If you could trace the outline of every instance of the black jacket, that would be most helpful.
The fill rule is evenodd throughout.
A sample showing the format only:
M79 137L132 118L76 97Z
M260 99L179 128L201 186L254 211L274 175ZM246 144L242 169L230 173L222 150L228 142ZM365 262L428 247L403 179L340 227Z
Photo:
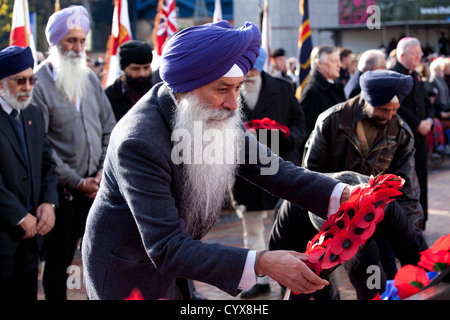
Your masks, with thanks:
M116 121L119 121L129 110L134 105L125 93L123 87L123 83L119 76L119 78L115 82L105 89L105 92L111 104L115 117Z
M280 155L283 159L299 165L301 160L299 150L306 138L306 132L304 115L295 96L294 91L290 82L280 78L273 77L262 71L262 86L257 103L253 111L248 108L244 101L243 111L245 116L245 121L267 117L277 122L290 128L290 137L283 141L282 134L280 134ZM273 209L279 199L242 178L237 177L233 190L234 199L240 204L244 204L249 211Z
M29 213L27 209L28 189L28 173L26 163L18 141L11 125L7 115L0 106L0 148L1 152L0 161L0 254L10 255L16 251L23 236L23 230L16 224ZM58 205L58 199L57 188L58 176L55 171L56 164L52 157L52 150L46 135L43 116L41 110L34 106L30 105L20 113L23 125L31 170L32 188L32 209L30 213L35 214L35 210L40 204L45 202Z
M406 214L414 221L423 216L422 208L419 202L420 190L415 169L415 161L414 156L415 152L413 134L404 120L397 115L393 117L376 138L370 150L366 156L362 154L356 131L356 123L364 118L361 110L365 102L359 95L343 103L339 104L329 109L319 116L316 127L306 144L303 166L311 170L327 173L344 171L349 170L369 176L378 174L382 172L395 174L403 177L406 181L402 191L405 195L398 199Z
M336 104L346 100L342 83L337 79L335 79L334 84L330 83L321 73L316 71L317 72L312 72L310 77L302 92L300 99L300 106L302 107L305 117L307 132L307 137L314 128L315 123L319 114Z

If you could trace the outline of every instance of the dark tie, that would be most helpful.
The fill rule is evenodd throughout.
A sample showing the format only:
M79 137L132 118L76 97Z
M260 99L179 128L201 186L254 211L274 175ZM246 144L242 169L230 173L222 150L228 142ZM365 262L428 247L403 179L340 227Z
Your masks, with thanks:
M30 210L32 209L31 198L31 187L32 185L31 180L30 167L26 143L23 126L20 117L20 115L16 109L13 109L11 113L9 114L11 118L10 122L20 146L21 150L26 162L28 174L28 194L27 209Z
M13 109L10 114L10 116L11 116L16 120L18 121L19 119L19 114L17 110L15 109Z

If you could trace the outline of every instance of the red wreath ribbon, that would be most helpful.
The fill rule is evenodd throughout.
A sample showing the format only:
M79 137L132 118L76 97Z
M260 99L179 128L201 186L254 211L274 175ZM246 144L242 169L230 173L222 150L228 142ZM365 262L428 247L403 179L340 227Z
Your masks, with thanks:
M245 123L244 124L247 129L251 132L255 132L259 129L274 130L279 130L284 134L284 138L287 138L290 134L290 128L284 125L282 125L275 121L267 117L265 117L261 119L254 119Z
M324 224L321 230L308 244L305 253L309 255L306 264L317 274L323 276L339 265L353 257L359 246L365 243L370 237L374 233L376 225L384 218L384 210L387 204L403 193L399 190L403 187L405 180L398 176L391 174L386 174L375 177L371 176L367 185L359 186L352 190L349 200L343 203L337 212L330 216Z

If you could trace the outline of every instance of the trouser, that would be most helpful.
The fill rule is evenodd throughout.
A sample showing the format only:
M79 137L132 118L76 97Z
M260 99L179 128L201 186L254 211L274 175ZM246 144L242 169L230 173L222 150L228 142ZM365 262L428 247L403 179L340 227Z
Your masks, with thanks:
M86 220L92 201L79 191L58 186L59 202L59 207L56 212L55 227L44 237L45 263L43 281L44 292L47 300L67 300L67 269L72 263L77 244L84 233Z
M35 238L21 240L18 248L14 254L10 255L0 255L0 301L9 300L20 301L37 300L38 267L39 261L39 257L36 242L36 238Z
M269 216L273 216L274 210L246 211L244 206L239 206L236 210L237 215L242 218L243 224L243 234L244 246L249 249L258 251L262 250L267 249L267 243L266 238L264 233L265 229L264 219L268 218ZM259 284L268 284L270 279L266 276L264 277L258 277L257 282Z

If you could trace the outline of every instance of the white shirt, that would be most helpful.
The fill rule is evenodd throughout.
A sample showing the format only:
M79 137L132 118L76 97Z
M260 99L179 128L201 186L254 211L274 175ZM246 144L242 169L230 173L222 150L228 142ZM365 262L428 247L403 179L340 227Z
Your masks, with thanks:
M257 250L250 250L247 256L246 262L245 264L243 273L239 284L237 289L243 290L248 289L255 285L257 281L257 277L255 273L254 267L256 255ZM335 213L339 209L340 205L340 199L343 191L347 184L342 183L338 183L333 190L332 195L331 193L330 201L328 209L328 216Z

